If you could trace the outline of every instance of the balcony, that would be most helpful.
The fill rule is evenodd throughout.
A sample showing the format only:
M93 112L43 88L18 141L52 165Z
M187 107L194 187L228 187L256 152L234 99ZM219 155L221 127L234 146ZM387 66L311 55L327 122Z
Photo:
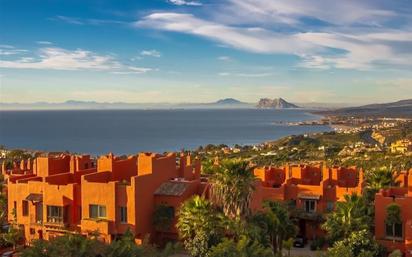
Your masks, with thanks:
M81 222L81 230L84 231L97 231L102 234L111 234L109 233L110 229L110 221L105 219L100 219L102 218L96 219L89 218L87 219L82 219Z

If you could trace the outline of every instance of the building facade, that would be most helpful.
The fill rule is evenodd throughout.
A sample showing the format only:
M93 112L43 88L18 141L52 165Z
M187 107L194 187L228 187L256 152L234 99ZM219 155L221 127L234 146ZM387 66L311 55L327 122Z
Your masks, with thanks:
M27 166L3 171L7 178L8 208L8 215L9 221L19 225L24 232L25 238L28 243L35 239L49 239L67 233L80 233L86 235L98 235L102 241L111 242L124 233L128 228L135 234L137 243L148 235L157 235L152 220L153 212L157 204L164 204L174 210L185 200L194 194L201 194L206 187L206 183L200 180L200 162L184 154L177 156L173 153L163 155L148 153L140 153L139 155L122 158L111 155L101 157L95 161L86 155L80 156L61 155L57 156L39 157L32 161L29 170ZM171 231L172 236L176 235Z
M375 237L379 243L386 247L390 252L397 249L401 250L405 257L412 257L412 169L407 173L401 174L400 178L401 186L396 188L391 188L382 190L375 195ZM389 208L394 205L400 209L399 222L393 223L389 221Z
M289 165L282 167L264 167L255 169L254 174L259 180L253 197L252 208L257 209L261 208L262 204L265 200L270 200L288 202L295 207L296 213L292 213L298 221L299 233L311 239L324 235L324 231L320 230L320 225L323 221L321 215L330 212L334 210L336 202L344 200L344 195L349 194L361 194L363 181L363 172L355 168L327 167L321 163L313 165Z

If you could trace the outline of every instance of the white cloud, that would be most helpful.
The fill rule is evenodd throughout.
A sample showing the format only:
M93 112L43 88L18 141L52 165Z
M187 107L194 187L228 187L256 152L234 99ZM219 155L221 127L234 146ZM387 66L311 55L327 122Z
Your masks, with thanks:
M169 3L180 6L185 6L183 5L192 6L202 6L202 3L200 2L194 1L178 0L168 0Z
M9 45L0 45L0 56L4 56L15 55L23 54L29 51L26 50L24 49L17 49L16 47Z
M114 71L110 73L114 74L123 75L137 74L141 74L156 70L158 69L147 68L141 67L135 67L129 66L128 65L127 70L123 71Z
M230 11L225 13L240 22L277 23L282 23L291 25L296 24L301 24L301 18L306 17L314 18L329 23L339 25L347 25L357 23L368 24L372 24L376 25L396 15L393 11L387 10L387 8L377 6L377 1L367 0L362 1L354 0L337 1L323 0L318 0L314 1L308 0L289 0L285 1L269 0L228 0L230 6L224 10Z
M122 73L127 72L137 74L146 73L155 69L148 68L128 66L121 63L112 56L106 55L100 55L96 53L82 49L70 50L54 47L47 47L45 48L40 48L37 56L33 57L27 57L27 56L12 60L0 60L0 68L29 69L40 69L63 70L84 70L107 71Z
M221 61L232 61L232 58L228 56L219 56L217 59Z
M30 59L22 58L11 61L0 61L0 67L5 68L14 68L37 69L73 70L87 69L92 70L108 70L121 67L121 65L110 56L105 56L81 49L70 51L65 49L53 47L39 49L39 59Z
M158 51L153 49L151 50L144 50L140 52L140 55L143 56L147 56L154 57L158 58L161 57L161 53Z
M191 14L177 13L153 13L134 23L136 27L140 27L184 33L206 38L237 49L256 53L277 54L287 54L300 56L302 60L301 66L305 67L326 69L332 67L346 69L369 69L378 64L402 65L407 66L412 64L412 49L405 53L397 53L398 44L410 44L412 40L412 32L398 31L379 28L371 30L367 33L359 29L354 29L349 32L344 32L337 29L329 31L315 32L276 32L259 27L251 27L227 25L214 21L198 18ZM371 15L381 15L381 13L373 11Z
M241 28L224 25L194 17L192 14L171 13L152 13L134 24L138 27L153 28L163 30L179 32L205 37L236 48L253 52L262 53L288 52L293 53L297 50L311 47L311 44L304 44L293 38L293 35L284 35L266 30L253 28Z
M127 24L127 22L116 20L96 19L88 18L88 19L66 16L58 15L49 19L64 22L69 24L78 25L96 25L94 26L103 25L108 25L112 24L117 25Z
M44 45L52 45L53 43L49 41L36 41L37 44Z
M251 78L268 77L275 75L274 73L233 73L225 72L221 72L217 74L220 76L231 76Z
M0 44L0 48L4 48L9 49L15 48L15 47L10 45L6 45L2 44L1 46Z

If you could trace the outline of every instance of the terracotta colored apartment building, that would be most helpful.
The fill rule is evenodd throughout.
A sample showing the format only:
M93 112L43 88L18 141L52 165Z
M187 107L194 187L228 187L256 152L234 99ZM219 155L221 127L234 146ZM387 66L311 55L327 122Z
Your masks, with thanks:
M301 211L295 214L299 222L299 233L310 239L325 234L320 228L321 214L333 211L336 201L342 201L344 195L354 193L361 194L363 179L363 172L359 171L355 168L327 167L321 163L309 166L307 165L290 165L283 167L264 167L255 169L254 173L260 180L255 192L253 204L252 208L259 208L259 204L265 200L288 201Z
M77 156L63 155L44 157L39 157L34 160L26 160L14 165L13 169L7 171L3 164L2 171L8 181L7 191L8 197L9 221L15 220L24 230L26 241L41 238L47 239L66 233L75 232L87 235L98 231L102 240L110 242L120 236L129 228L136 236L136 242L140 241L146 236L162 232L163 237L176 238L176 228L166 231L156 231L152 221L153 213L156 206L161 204L169 206L175 214L181 203L195 194L208 196L208 186L207 179L200 176L200 162L188 155L141 153L137 155L120 158L110 154L94 160L87 155ZM284 167L263 167L254 169L254 173L257 178L256 190L252 198L252 209L260 210L264 200L287 201L297 207L298 212L294 214L298 219L299 233L310 239L325 234L320 228L321 214L327 213L333 210L337 201L342 201L345 194L361 194L364 180L362 171L355 168L327 167L321 163L309 165L288 165ZM389 249L401 249L408 257L412 257L412 170L402 174L399 178L402 187L382 191L376 195L375 235L377 240ZM397 225L395 236L387 233L393 230L386 229L386 206L393 202L400 204L402 217L402 224Z
M46 239L70 232L78 232L86 235L98 231L102 240L110 242L123 233L129 228L136 236L137 243L147 235L155 233L152 221L152 215L156 204L165 204L176 210L181 203L194 194L202 194L206 187L206 183L200 181L200 162L187 155L182 155L178 157L173 153L163 155L148 153L141 153L136 156L131 156L124 158L115 157L111 154L99 158L96 165L88 155L78 156L63 155L51 157L39 157L34 160L22 161L20 167L16 167L11 171L3 171L8 180L8 199L9 221L15 220L22 228L27 241L42 238Z
M398 177L398 178L401 183L400 187L382 190L377 194L375 196L375 237L379 242L381 244L391 251L398 249L404 253L406 257L412 257L412 168L409 172L405 172ZM401 222L393 225L387 224L386 221L388 214L387 207L392 204L395 204L400 207L400 218Z

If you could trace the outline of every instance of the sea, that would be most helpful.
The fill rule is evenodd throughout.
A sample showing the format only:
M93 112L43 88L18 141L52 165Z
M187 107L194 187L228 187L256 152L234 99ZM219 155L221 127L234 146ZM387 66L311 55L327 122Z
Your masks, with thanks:
M251 145L278 139L285 136L327 131L332 129L328 126L313 125L303 126L290 126L289 122L316 120L322 117L310 113L304 110L292 109L275 110L265 109L169 109L165 110L86 110L42 111L0 111L0 144L9 149L16 148L56 152L61 151L99 155L111 152L118 154L133 154L139 152L158 152L188 150L192 150L208 144L245 145Z

